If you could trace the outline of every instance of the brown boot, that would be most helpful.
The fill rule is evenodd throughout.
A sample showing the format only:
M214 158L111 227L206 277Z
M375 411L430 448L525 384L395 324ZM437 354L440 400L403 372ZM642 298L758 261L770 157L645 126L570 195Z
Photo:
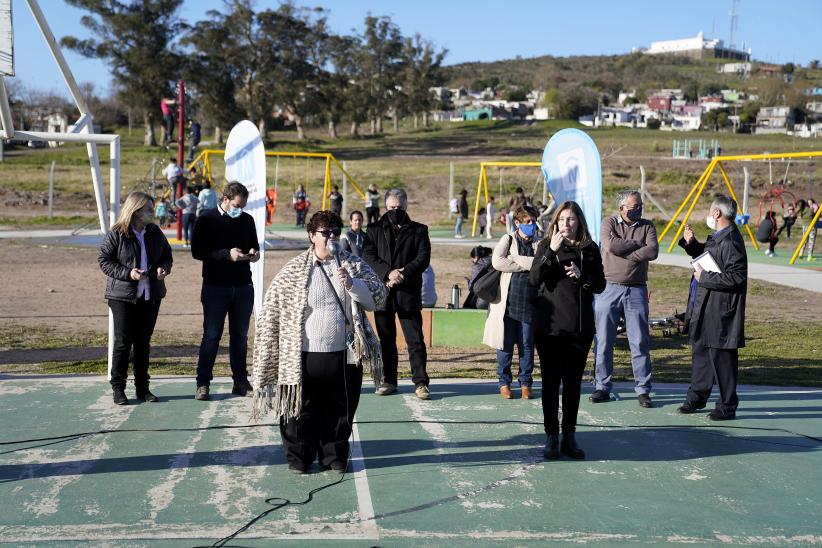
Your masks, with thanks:
M531 399L531 388L526 386L523 386L521 390L521 398L525 400L527 400Z
M511 399L511 390L509 386L505 384L505 386L500 387L500 395L505 399Z

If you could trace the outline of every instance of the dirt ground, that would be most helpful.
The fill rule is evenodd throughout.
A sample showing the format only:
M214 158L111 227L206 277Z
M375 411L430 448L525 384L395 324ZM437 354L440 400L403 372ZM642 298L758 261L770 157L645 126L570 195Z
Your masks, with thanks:
M35 245L5 240L0 242L0 272L5 283L0 284L0 326L15 324L36 327L47 327L60 332L106 332L107 308L104 298L105 278L97 266L97 249ZM175 339L196 341L201 333L200 276L201 263L193 259L188 250L175 250L173 271L167 280L168 296L164 299L156 330L158 334L177 333ZM818 312L822 307L822 294L751 281L748 298L748 318L752 320L767 320L818 321ZM681 312L687 292L688 273L683 269L653 265L649 285L651 292L651 315L670 315L677 306ZM451 288L455 283L460 285L465 296L466 278L470 272L469 246L435 246L432 261L437 278L438 305L442 306L450 300ZM300 252L292 251L267 251L265 273L266 285L285 263Z

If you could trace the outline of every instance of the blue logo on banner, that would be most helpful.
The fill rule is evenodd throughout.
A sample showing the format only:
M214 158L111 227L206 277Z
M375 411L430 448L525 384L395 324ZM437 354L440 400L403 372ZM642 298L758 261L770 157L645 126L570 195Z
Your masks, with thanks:
M599 244L602 213L602 180L600 155L593 140L585 133L576 129L564 129L553 135L546 145L542 160L542 170L546 185L559 206L564 201L574 201L579 204L585 217L592 238Z

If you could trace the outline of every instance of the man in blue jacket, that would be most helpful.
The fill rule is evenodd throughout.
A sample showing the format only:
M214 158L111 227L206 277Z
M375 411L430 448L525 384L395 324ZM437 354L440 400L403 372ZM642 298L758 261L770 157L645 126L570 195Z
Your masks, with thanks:
M707 416L712 420L734 420L738 402L736 390L738 373L738 349L745 346L744 333L745 308L747 285L747 257L744 241L735 224L737 208L735 202L727 196L717 195L712 202L706 222L714 232L704 244L697 241L690 226L686 225L683 236L679 243L693 259L709 252L720 272L704 271L697 262L691 284L686 320L692 347L692 379L685 402L678 409L678 413L691 414L705 407L716 378L721 393L715 407Z

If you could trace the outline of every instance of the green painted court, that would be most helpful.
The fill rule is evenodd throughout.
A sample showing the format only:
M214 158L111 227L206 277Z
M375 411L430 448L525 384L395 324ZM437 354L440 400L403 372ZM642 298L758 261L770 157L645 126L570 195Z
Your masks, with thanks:
M229 395L231 385L225 378L214 384L212 402L193 401L193 379L154 378L152 388L162 403L113 407L107 383L99 377L4 377L0 380L0 422L2 442L69 435L102 430L134 430L0 446L0 540L17 544L91 544L113 546L212 545L272 506L265 499L277 497L295 502L267 515L226 545L263 546L278 544L343 546L536 545L575 542L610 544L746 544L753 545L822 544L822 389L741 387L739 420L720 424L708 422L704 413L692 417L675 414L686 388L680 385L659 385L653 393L657 408L640 409L628 384L619 387L619 400L592 406L583 395L578 440L589 456L586 461L543 461L540 400L501 400L492 381L433 380L431 402L418 401L407 384L397 396L377 397L366 386L358 412L351 469L339 483L315 493L311 501L302 505L310 491L341 479L339 474L314 470L305 477L288 473L276 428L269 425L246 428L249 399Z

